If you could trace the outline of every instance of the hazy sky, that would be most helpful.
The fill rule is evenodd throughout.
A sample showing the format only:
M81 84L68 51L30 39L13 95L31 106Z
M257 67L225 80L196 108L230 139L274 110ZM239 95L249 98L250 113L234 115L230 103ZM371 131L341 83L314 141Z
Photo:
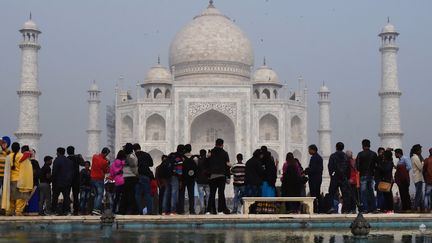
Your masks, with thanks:
M309 143L317 143L318 109L316 93L323 82L331 89L333 142L344 141L348 147L358 152L362 138L371 138L374 149L378 144L379 121L380 54L378 50L380 41L377 35L385 24L388 16L401 34L399 38L399 79L402 92L401 105L404 146L407 151L413 143L422 143L426 149L431 145L432 131L430 124L432 117L430 106L431 102L432 38L431 26L432 22L432 1L372 0L355 1L337 0L314 1L262 0L215 0L215 6L232 19L246 32L254 47L256 56L256 66L261 65L263 56L267 56L267 62L290 87L297 88L297 76L302 75L306 81L309 91ZM31 12L42 33L39 40L42 46L39 57L39 79L42 95L40 99L41 154L53 154L57 146L75 145L79 153L86 154L87 140L87 91L94 78L102 91L101 116L101 126L105 131L105 106L114 102L114 88L119 76L124 75L128 87L134 87L136 82L143 79L148 69L156 63L159 53L163 64L167 65L169 44L176 33L207 6L207 0L137 0L119 1L115 0L69 1L12 1L1 0L0 5L0 101L2 105L0 135L10 135L17 129L18 109L18 98L16 93L20 80L20 51L18 47L21 37L18 31ZM101 144L105 145L106 137L103 132Z

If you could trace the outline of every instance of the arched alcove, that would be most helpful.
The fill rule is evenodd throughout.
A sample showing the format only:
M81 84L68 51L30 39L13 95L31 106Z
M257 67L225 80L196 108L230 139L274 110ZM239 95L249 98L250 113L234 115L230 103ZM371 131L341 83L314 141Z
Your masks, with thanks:
M291 120L291 138L292 142L297 143L302 143L303 141L302 121L301 120L298 116L294 116Z
M128 115L122 118L122 142L124 143L133 142L133 119Z
M263 96L263 99L270 99L271 98L271 94L269 90L268 89L264 89L262 93L263 94L262 98Z
M158 114L154 114L147 118L146 125L146 140L149 141L158 141L165 140L166 133L164 132L166 131L165 120L161 115Z
M268 114L267 114L260 119L259 124L259 138L261 141L265 141L278 140L279 138L278 134L279 134L278 124L278 120L274 115Z

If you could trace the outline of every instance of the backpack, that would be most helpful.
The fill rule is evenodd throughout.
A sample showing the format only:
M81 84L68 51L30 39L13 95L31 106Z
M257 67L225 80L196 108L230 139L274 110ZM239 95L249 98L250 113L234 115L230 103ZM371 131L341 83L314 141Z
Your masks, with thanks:
M160 166L160 172L159 176L162 178L167 179L174 175L173 170L173 165L172 160L171 162L169 158L168 159L162 162Z

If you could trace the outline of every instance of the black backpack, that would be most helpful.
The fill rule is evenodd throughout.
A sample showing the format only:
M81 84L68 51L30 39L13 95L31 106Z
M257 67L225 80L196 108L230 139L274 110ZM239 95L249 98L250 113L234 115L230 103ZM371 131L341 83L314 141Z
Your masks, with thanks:
M169 158L167 159L161 163L160 168L160 177L165 179L169 178L174 175L173 170L173 162L171 157L167 157Z

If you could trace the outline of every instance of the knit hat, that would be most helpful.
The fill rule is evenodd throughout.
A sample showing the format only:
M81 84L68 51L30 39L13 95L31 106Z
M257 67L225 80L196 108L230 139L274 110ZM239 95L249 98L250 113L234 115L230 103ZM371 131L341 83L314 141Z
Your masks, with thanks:
M3 136L2 139L7 145L8 148L11 144L11 141L10 137L7 136Z

